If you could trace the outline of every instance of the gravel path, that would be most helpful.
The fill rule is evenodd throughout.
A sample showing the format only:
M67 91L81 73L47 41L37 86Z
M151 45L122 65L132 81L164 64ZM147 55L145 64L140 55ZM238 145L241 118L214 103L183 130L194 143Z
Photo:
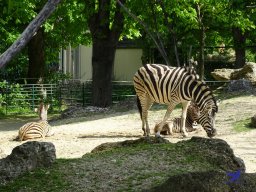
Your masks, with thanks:
M110 114L108 113L81 118L75 123L69 123L73 120L67 120L57 121L52 123L52 128L55 133L53 136L37 140L38 141L46 141L54 143L56 150L57 158L79 158L90 151L101 143L121 141L129 139L135 139L142 136L141 123L137 110L131 110L129 111ZM220 105L220 111L217 116L216 121L216 125L218 132L217 138L220 138L226 140L234 150L235 154L244 160L248 173L256 172L256 129L247 132L235 133L232 130L232 122L247 118L255 114L256 104L256 96L246 96L233 99L224 100ZM31 120L15 119L17 120L0 120L0 158L3 158L11 153L12 148L24 142L12 141L17 135L19 127ZM154 110L149 113L151 127L162 118L165 112L164 110ZM205 130L200 129L197 131L189 134L188 140L191 136L206 136ZM165 137L172 142L176 142L182 140L179 134ZM179 113L177 109L174 113L176 117Z

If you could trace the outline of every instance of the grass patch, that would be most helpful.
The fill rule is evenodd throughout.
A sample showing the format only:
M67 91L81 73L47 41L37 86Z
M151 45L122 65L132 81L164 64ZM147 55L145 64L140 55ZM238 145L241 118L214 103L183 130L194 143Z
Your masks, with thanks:
M67 191L135 191L139 191L148 189L167 180L170 175L182 174L187 172L213 170L218 169L218 166L208 160L208 156L204 156L208 150L207 146L199 148L197 144L192 142L188 145L183 143L175 144L170 143L166 144L147 144L143 143L96 153L86 154L82 158L74 159L58 159L51 168L38 169L32 172L25 174L4 186L0 186L0 191Z
M251 122L250 118L246 118L248 119L241 120L233 123L233 127L234 131L239 132L244 132L252 130L250 126L250 120Z
M64 178L62 171L63 167L63 163L65 164L67 161L58 160L51 168L43 168L35 170L36 171L29 172L16 179L4 186L0 186L0 192L4 192L11 191L9 192L20 191L24 191L28 192L39 191L45 192L47 191L56 192L63 191L70 185Z

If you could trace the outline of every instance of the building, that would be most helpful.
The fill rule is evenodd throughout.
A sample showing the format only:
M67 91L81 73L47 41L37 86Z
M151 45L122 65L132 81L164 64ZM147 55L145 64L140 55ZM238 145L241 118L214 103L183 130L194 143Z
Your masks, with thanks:
M60 53L60 66L65 74L71 74L74 79L82 81L92 80L92 62L91 64L92 56L92 46L86 46L80 45L76 48L68 47ZM142 66L142 49L130 45L124 44L120 44L117 49L114 62L113 81L131 81L134 75L138 68Z

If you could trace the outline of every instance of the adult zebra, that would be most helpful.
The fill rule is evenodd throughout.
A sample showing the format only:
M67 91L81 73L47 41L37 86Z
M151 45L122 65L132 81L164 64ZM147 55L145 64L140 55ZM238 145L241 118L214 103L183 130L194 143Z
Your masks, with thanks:
M200 113L199 122L207 133L208 137L212 137L216 135L216 131L214 127L215 119L215 114L218 110L218 105L217 107L216 101L211 91L207 85L203 82L198 80L198 77L194 71L189 68L181 67L169 67L164 65L156 64L146 64L138 70L133 79L134 81L134 85L137 96L137 104L140 114L142 122L142 127L145 136L149 136L150 132L148 121L148 111L154 102L168 105L168 107L165 115L163 121L159 124L158 129L156 136L160 136L160 132L163 126L169 117L171 113L177 104L182 103L182 129L183 136L188 136L185 127L186 112L191 100L199 107Z

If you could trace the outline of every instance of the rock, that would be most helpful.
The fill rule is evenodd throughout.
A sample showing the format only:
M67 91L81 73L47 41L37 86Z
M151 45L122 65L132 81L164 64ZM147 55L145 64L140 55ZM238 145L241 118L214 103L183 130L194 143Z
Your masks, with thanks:
M238 80L231 80L228 85L227 87L227 91L230 92L243 92L252 93L254 92L254 88L252 84L249 80L244 79L240 79Z
M171 176L164 182L150 189L144 191L153 192L171 191L180 192L184 191L189 192L220 191L235 191L252 192L256 191L256 174L245 174L245 166L243 160L238 158L234 155L233 151L228 144L224 140L218 139L209 139L198 137L192 137L192 140L179 142L185 144L194 143L198 144L202 146L202 148L209 147L209 154L205 155L210 157L206 160L216 165L216 170L200 171L189 171L185 173L177 174ZM233 181L231 175L237 176L237 180Z
M172 191L179 192L191 192L220 191L227 191L252 192L256 192L256 174L248 174L236 172L232 172L239 174L238 178L232 183L231 177L227 175L229 173L227 172L216 171L212 170L214 171L198 172L186 173L178 175L172 176L164 183L150 190L145 191L152 192Z
M256 113L251 119L251 127L256 128Z
M207 191L237 191L252 192L256 191L256 174L249 174L245 173L245 165L242 159L235 156L233 151L225 140L217 139L212 139L200 137L193 137L189 140L184 140L177 143L170 143L164 139L162 140L164 144L157 144L159 143L157 139L153 137L144 137L139 139L120 142L102 144L94 149L93 152L103 152L107 150L113 150L112 153L115 154L114 150L118 148L124 148L129 147L138 149L131 152L132 156L136 156L136 151L143 156L143 163L145 159L149 160L158 157L159 159L157 167L159 168L159 173L155 168L151 174L150 169L152 165L147 168L147 166L142 170L147 170L147 175L153 176L145 180L144 186L136 186L137 191L158 192L167 191L188 192L192 192L196 191L200 192ZM143 147L148 144L157 146L143 152ZM167 171L166 177L161 180L157 180L158 176L164 174ZM124 174L130 175L135 171L130 166L131 172L130 174L128 169ZM131 158L128 162L132 164L138 161ZM233 181L231 175L235 175L238 176L237 180ZM187 159L182 164L178 163L180 159ZM128 176L120 176L120 180L124 179ZM120 161L123 162L122 157L118 155ZM128 165L122 165L121 162L120 166L128 167ZM112 159L115 164L117 159ZM143 171L137 174L143 175ZM171 157L169 160L165 157ZM113 171L112 174L118 174ZM119 191L125 191L123 188ZM154 182L154 178L156 178L156 182ZM149 180L152 184L148 184ZM131 190L135 190L135 188L131 188ZM166 152L164 154L163 148ZM115 155L111 155L112 158Z
M11 154L5 158L0 160L0 185L4 184L10 180L15 178L24 173L28 171L31 171L39 167L48 167L55 161L56 157L56 152L55 147L52 143L46 142L41 142L33 141L31 142L27 142L21 145L16 147L13 149Z
M220 69L215 69L211 74L214 78L215 80L220 81L235 80L244 79L248 80L254 84L252 85L256 85L256 63L250 62L246 62L248 63L245 63L244 67L239 69L224 69L226 68Z
M229 81L231 78L231 74L235 71L237 70L235 69L228 69L222 68L224 69L216 69L212 72L211 73L211 74L214 78L215 80L220 81Z
M142 137L142 138L134 140L129 140L118 142L114 142L104 143L94 148L91 152L94 153L102 151L105 151L119 148L124 147L135 146L139 144L143 144L148 143L152 144L157 143L171 143L168 140L161 137Z
M243 68L239 70L235 71L231 74L231 80L245 79L250 81L251 82L255 85L256 85L256 63L251 62L247 62Z

